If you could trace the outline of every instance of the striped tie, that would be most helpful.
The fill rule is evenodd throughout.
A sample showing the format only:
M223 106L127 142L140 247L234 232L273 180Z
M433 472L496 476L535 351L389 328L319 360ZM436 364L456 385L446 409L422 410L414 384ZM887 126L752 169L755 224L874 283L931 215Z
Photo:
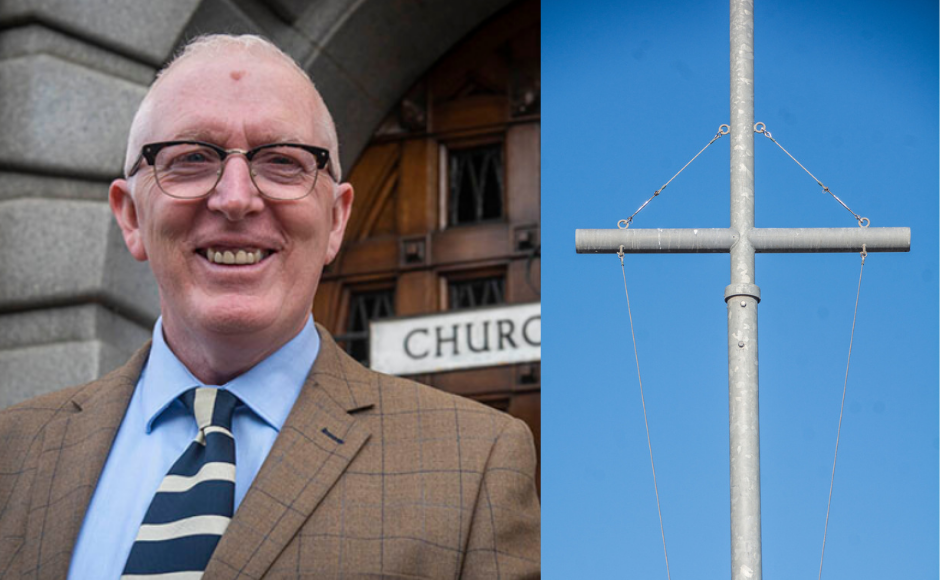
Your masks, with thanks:
M182 395L183 402L193 414L199 428L196 438L173 465L163 480L145 516L124 569L122 580L148 579L199 580L233 514L235 483L235 444L231 430L232 416L239 399L230 392L213 388L197 388Z

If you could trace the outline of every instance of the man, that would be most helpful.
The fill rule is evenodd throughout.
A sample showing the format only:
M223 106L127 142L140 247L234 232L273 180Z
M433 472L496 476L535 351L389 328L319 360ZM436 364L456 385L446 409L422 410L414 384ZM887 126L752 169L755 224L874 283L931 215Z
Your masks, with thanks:
M124 178L112 182L109 201L131 255L149 262L159 286L161 313L151 342L122 368L97 381L35 399L0 413L0 578L66 578L227 578L524 578L539 576L539 509L534 480L535 459L531 435L522 422L480 405L411 382L371 372L347 357L309 315L323 266L337 255L353 198L352 186L341 182L336 133L324 103L303 71L270 43L255 37L211 36L194 41L161 73L142 103L131 127Z

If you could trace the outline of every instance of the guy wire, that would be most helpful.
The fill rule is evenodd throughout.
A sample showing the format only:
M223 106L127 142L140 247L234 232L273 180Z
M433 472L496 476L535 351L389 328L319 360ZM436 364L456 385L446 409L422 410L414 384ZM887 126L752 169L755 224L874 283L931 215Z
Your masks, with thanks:
M640 392L649 450L654 483L654 489L656 497L657 507L661 529L667 573L667 580L671 580L668 561L668 557L659 497L650 435L644 397L637 352L637 346L635 337L625 275L623 246L621 246L618 255L620 259L627 303L631 334L633 342Z
M861 283L865 260L867 256L867 249L864 244L861 254L861 265L851 333L848 357L843 390L839 421L830 486L826 517L819 572L818 578L821 580L821 575L824 557L826 537L828 529L828 523L831 504L831 500L837 457L843 414L849 368L851 357L852 345L857 314Z

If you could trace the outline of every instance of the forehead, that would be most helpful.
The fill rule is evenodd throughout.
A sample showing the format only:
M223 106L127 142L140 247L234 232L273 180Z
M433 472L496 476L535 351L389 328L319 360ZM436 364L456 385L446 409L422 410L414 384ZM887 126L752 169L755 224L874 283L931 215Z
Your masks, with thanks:
M317 117L322 114L322 105L309 81L287 64L269 55L257 54L241 49L234 49L220 54L191 56L173 66L162 78L149 97L152 101L146 131L146 140L164 140L185 138L211 141L225 146L240 147L278 141L300 141L318 145L323 139Z

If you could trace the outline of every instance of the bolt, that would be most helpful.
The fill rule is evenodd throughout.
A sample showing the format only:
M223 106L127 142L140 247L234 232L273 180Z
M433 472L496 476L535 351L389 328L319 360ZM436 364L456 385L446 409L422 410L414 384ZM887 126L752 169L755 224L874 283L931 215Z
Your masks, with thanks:
M745 345L746 344L742 341L739 341L738 344L739 347L743 348Z
M743 299L740 303L741 307L746 307L746 301L743 301Z

